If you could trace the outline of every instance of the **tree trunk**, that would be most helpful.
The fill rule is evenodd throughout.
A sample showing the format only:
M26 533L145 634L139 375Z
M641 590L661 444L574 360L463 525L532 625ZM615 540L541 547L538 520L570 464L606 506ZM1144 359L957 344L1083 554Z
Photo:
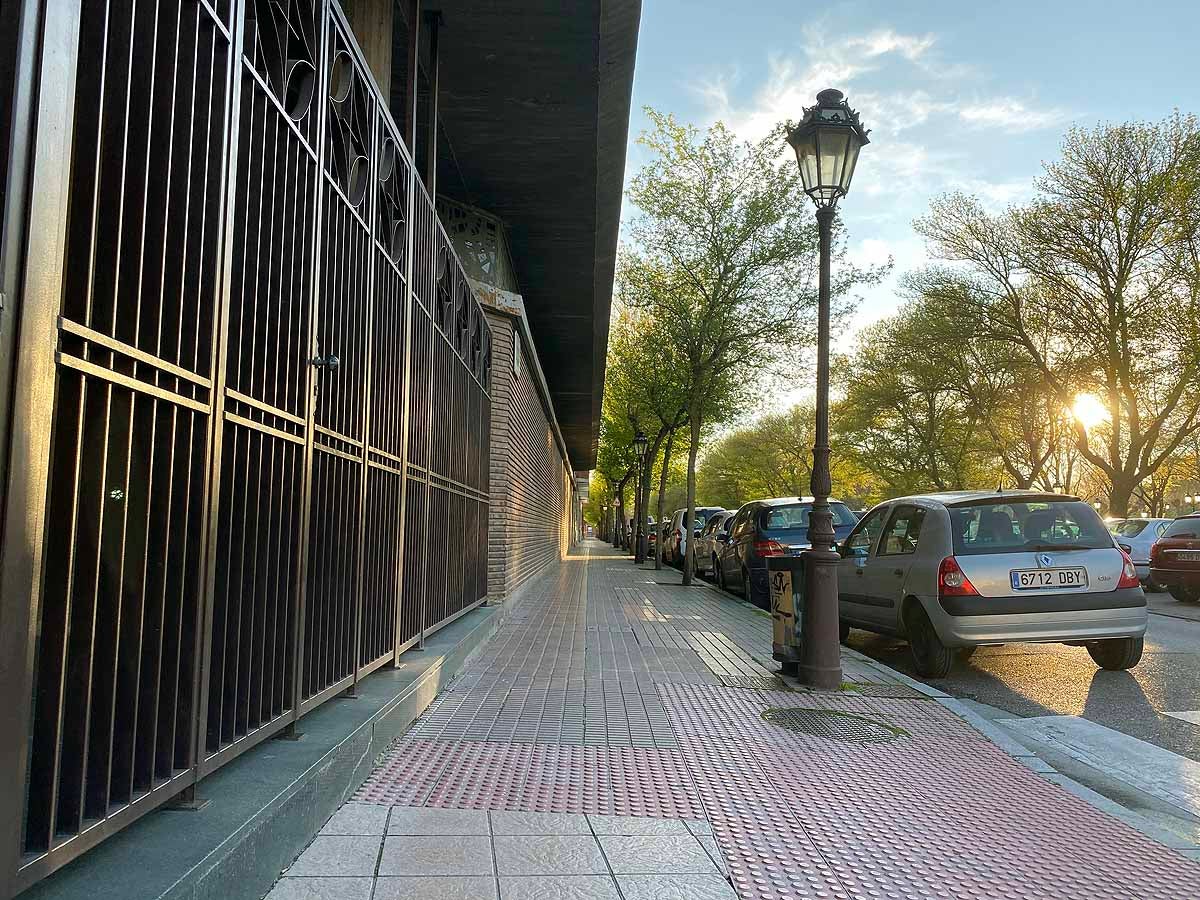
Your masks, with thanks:
M692 530L695 518L696 466L702 424L698 404L694 403L689 416L691 426L687 475L687 509L680 533L686 535L687 546L683 564L683 585L690 585L693 580L695 542Z
M662 570L662 546L663 542L662 533L662 519L664 512L664 497L673 442L674 430L672 429L667 436L662 468L660 474L656 520L659 533L656 545L655 570Z
M1130 502L1135 487L1131 478L1118 476L1113 478L1109 498L1109 516L1121 518L1127 517Z

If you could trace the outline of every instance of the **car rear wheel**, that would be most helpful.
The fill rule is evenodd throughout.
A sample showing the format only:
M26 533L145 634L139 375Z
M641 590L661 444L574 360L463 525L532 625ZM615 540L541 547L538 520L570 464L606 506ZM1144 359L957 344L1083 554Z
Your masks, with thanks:
M722 590L727 590L723 569L723 567L719 564L716 556L713 557L714 575L717 586Z
M850 630L850 625L843 620L839 624L839 639L841 643L845 643L848 638Z
M908 606L905 616L906 629L915 669L921 676L929 678L943 678L949 673L955 658L955 651L942 643L923 607L916 601Z
M1105 640L1088 644L1087 649L1094 662L1105 670L1117 671L1130 669L1139 663L1143 651L1143 637Z
M1175 585L1168 589L1172 597L1179 602L1190 603L1200 602L1200 588L1191 588L1179 585Z

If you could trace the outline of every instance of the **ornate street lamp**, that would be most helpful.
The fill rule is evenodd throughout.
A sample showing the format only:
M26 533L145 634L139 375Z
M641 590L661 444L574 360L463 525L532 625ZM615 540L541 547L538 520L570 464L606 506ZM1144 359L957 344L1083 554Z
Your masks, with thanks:
M817 383L815 435L810 485L814 500L809 519L809 540L812 548L804 552L806 589L802 623L802 644L798 671L800 679L813 687L834 690L841 685L837 567L838 559L829 496L832 490L829 461L830 259L833 221L838 200L848 193L860 150L868 141L868 132L862 128L858 113L850 108L840 90L828 89L819 92L816 105L805 110L801 122L789 132L788 141L796 153L804 189L815 204L820 246Z
M644 562L645 558L644 542L645 512L642 507L644 460L649 442L647 436L640 428L636 434L633 442L638 462L637 476L637 493L635 505L635 513L637 520L634 535L635 542L634 555L634 563Z

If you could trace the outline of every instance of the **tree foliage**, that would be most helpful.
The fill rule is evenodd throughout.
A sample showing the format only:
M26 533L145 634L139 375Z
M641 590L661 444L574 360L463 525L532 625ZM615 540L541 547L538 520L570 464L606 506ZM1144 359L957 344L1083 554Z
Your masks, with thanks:
M975 330L961 339L983 339L1020 364L1060 410L1069 408L1080 393L1101 398L1109 420L1090 429L1081 420L1073 423L1073 444L1079 455L1108 478L1111 510L1123 515L1135 490L1169 460L1200 426L1200 281L1200 126L1195 117L1176 115L1159 124L1130 124L1067 132L1059 161L1046 165L1034 202L991 216L976 199L956 194L938 200L916 226L945 265L914 274L907 282L912 294L944 306L965 309Z

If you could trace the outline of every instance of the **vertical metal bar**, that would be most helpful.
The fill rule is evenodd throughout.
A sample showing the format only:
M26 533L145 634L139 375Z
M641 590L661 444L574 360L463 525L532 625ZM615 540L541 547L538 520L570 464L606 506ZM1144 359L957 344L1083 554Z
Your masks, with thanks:
M406 230L405 241L406 252L403 297L404 332L402 357L403 389L401 396L400 453L401 461L400 533L398 541L401 572L394 619L393 666L399 666L400 646L402 642L404 593L406 579L404 574L405 550L410 537L407 533L407 523L409 468L410 396L413 391L412 377L412 336L415 295L413 283L415 200L415 164L407 164Z
M421 11L421 0L405 0L405 16L408 27L408 51L405 74L404 114L403 118L404 138L411 158L415 162L417 107L417 94L419 70L419 51Z

